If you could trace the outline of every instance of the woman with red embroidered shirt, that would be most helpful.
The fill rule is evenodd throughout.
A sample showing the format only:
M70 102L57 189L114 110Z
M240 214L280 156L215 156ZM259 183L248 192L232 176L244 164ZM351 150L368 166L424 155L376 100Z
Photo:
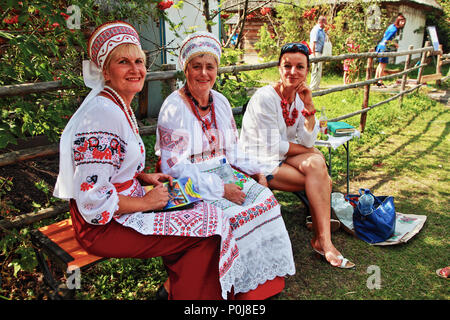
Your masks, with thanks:
M281 292L284 286L284 276L295 274L295 269L291 245L281 214L279 204L267 186L260 164L252 159L238 148L238 134L230 105L225 96L212 89L216 79L221 55L221 44L213 34L206 32L197 32L187 36L180 46L179 65L184 72L187 80L184 86L167 97L159 112L156 150L161 159L161 171L175 177L190 177L194 183L205 202L211 205L211 210L219 212L229 218L233 238L237 240L238 260L232 261L233 270L227 272L230 277L224 287L231 288L235 299L264 299ZM240 268L235 266L238 261Z
M60 170L54 193L55 197L70 200L70 211L75 234L82 247L90 253L104 257L148 258L161 256L169 275L170 282L169 299L218 299L222 298L219 277L220 238L216 236L222 231L210 230L197 237L179 234L169 235L162 233L155 226L157 217L169 222L180 217L176 213L142 213L162 209L169 199L168 191L161 181L169 180L172 184L172 177L163 173L151 174L142 173L145 166L145 151L136 120L130 105L135 94L142 90L146 75L145 59L136 30L127 23L116 21L99 26L89 39L88 50L90 61L83 61L83 73L85 84L92 89L65 128L60 140ZM150 192L145 193L141 184L156 185ZM215 217L214 224L222 228L222 219ZM183 217L198 213L186 210L182 212ZM148 227L146 233L137 228L135 224Z
M326 259L331 265L342 268L351 268L355 265L344 258L332 243L330 228L330 204L331 182L323 155L313 147L319 128L316 119L311 90L306 86L306 79L309 68L309 48L304 43L289 43L282 46L278 66L281 80L273 85L267 85L257 90L250 100L243 118L240 140L243 148L249 153L254 154L261 163L265 164L265 174L270 188L275 190L290 191L306 190L311 209L312 224L314 231L314 236L311 242L312 248Z

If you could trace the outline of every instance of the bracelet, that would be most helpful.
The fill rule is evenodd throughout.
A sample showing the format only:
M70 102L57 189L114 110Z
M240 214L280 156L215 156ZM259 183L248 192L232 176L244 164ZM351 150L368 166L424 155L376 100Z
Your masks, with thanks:
M309 111L304 108L301 112L302 114L305 118L313 115L317 112L316 111L315 109L311 111Z

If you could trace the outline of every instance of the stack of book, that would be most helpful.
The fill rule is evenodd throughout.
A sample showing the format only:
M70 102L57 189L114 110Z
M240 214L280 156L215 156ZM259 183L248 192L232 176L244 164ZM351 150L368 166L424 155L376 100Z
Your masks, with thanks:
M333 136L338 137L343 136L347 136L351 135L355 132L355 128L353 126L341 121L339 122L328 122L328 133Z

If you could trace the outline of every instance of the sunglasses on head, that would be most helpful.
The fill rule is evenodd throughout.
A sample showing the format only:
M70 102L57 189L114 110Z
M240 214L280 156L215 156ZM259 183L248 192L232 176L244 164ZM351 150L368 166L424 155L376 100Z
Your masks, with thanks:
M288 52L294 48L295 48L303 53L308 56L309 56L310 52L310 50L308 46L302 43L286 43L281 49L281 54Z

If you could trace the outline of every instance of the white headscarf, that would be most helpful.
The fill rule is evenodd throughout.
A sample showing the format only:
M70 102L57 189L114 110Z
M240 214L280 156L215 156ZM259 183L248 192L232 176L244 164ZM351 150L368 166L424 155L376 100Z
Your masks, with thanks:
M60 156L59 173L53 195L62 199L70 199L74 197L74 183L73 178L75 170L73 160L72 140L74 137L75 131L84 115L90 111L95 105L88 103L94 98L103 90L105 82L102 71L105 62L109 54L118 46L122 44L129 43L134 44L141 48L139 37L137 32L130 24L120 21L114 21L99 26L92 34L88 42L88 52L90 60L84 60L82 66L84 83L88 87L92 89L67 124L62 134L60 141Z

